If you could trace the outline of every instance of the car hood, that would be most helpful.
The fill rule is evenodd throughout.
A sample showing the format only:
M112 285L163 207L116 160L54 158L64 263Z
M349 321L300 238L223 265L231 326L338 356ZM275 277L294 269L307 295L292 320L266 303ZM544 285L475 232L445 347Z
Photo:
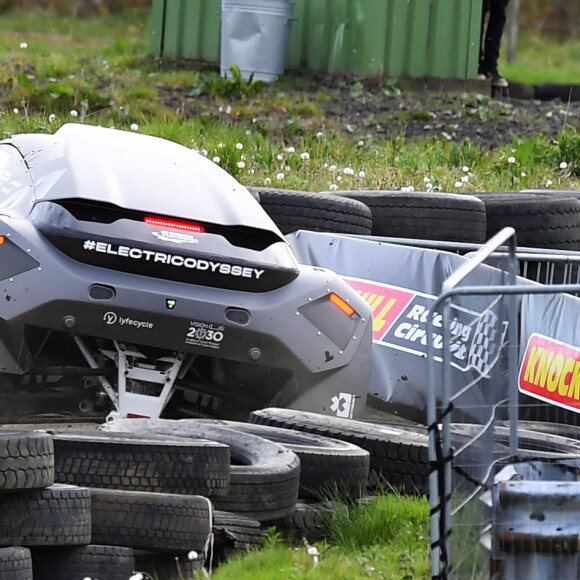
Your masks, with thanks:
M34 186L36 201L53 201L76 198L113 204L123 208L230 226L245 226L273 231L283 238L278 228L250 192L228 173L213 162L185 146L160 138L128 131L78 124L66 124L53 134L26 134L16 135L6 141L19 149L29 169Z

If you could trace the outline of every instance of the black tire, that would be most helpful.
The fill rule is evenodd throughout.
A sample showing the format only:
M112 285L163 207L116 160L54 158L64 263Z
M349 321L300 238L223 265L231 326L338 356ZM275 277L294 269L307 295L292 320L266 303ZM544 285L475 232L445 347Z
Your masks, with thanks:
M154 493L122 490L92 489L92 532L91 543L95 544L128 547L147 550L154 549L176 551L203 550L211 530L211 501L203 496Z
M580 99L580 85L576 84L541 83L534 86L534 99L545 101L554 100L558 99L565 103L579 101Z
M458 242L481 243L485 241L486 231L486 214L484 205L476 196L447 193L410 192L375 190L353 190L334 192L337 195L362 202L369 207L372 213L372 235L400 238L421 239Z
M243 553L258 548L262 545L267 534L267 529L263 527L260 522L252 518L238 514L216 510L213 515L213 525L212 530L214 534L214 555L218 562L223 561L237 553Z
M204 563L204 558L201 553L197 559L191 559L192 551L186 552L167 553L151 551L135 550L135 569L140 572L145 573L152 579L159 580L188 580L199 577L195 573L202 568Z
M518 424L518 457L524 458L537 457L555 457L565 455L580 455L580 441L563 434L565 431L555 434L547 430L543 431L528 429L533 423ZM472 438L481 431L481 426L471 424L455 423L451 426L452 439L460 437L465 441ZM503 422L494 427L494 445L507 452L509 448L510 429L508 424Z
M0 580L33 580L33 570L30 550L23 547L6 547L0 549Z
M54 483L54 454L52 437L49 433L21 431L0 431L0 491L9 491L29 489L39 489L50 486Z
M331 502L320 502L308 503L299 501L294 512L271 523L286 540L294 543L301 542L305 539L309 542L317 542L324 539L328 526L328 522L335 507Z
M518 429L522 429L526 431L530 431L543 434L547 434L572 439L580 443L580 425L576 425L567 423L542 421L538 421L518 420ZM499 424L505 428L509 428L509 421L504 421Z
M320 500L324 497L338 494L351 499L358 499L366 493L370 464L370 453L351 443L310 433L298 432L272 426L232 421L223 421L224 424L234 429L273 441L296 453L300 460L300 480L299 499Z
M65 485L55 484L42 490L29 490L0 495L0 545L19 545L27 547L56 545L60 546L89 544L91 537L91 494L89 489Z
M518 247L534 247L551 249L580 250L580 201L574 197L563 194L516 192L486 192L474 194L484 202L487 216L487 237L489 238L505 227L513 227L516 231Z
M421 427L415 432L408 428L403 429L399 426L383 425L286 409L271 408L252 411L249 418L250 422L317 434L349 442L354 444L370 453L369 490L385 485L396 488L405 493L428 493L429 464L428 451L428 437Z
M91 434L66 433L54 435L55 465L55 476L58 482L98 488L106 488L205 496L212 498L225 495L228 489L230 466L230 451L226 445L211 441L175 439L129 434L111 434L107 433Z
M372 230L372 217L371 210L361 202L336 196L302 191L270 188L249 188L254 192L258 193L261 205L283 233L287 234L299 230L353 234L370 235Z
M279 444L220 425L213 421L206 422L196 419L169 420L165 419L124 419L106 423L102 428L109 431L128 432L142 432L190 438L204 438L223 443L230 446L232 462L228 495L212 500L217 510L239 513L261 521L265 521L281 517L293 511L298 497L300 470L300 462L296 455Z
M32 558L34 574L34 580L65 580L89 578L97 578L101 580L126 580L132 576L135 570L135 559L132 548L113 546L88 545L74 548L37 548L32 550Z

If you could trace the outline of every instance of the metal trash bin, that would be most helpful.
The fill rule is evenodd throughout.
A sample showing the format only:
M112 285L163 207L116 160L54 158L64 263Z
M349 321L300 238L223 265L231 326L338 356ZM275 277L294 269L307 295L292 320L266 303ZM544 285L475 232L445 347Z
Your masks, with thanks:
M238 67L244 80L249 80L253 74L253 80L273 82L284 72L288 42L292 20L294 4L286 0L222 0L222 10L220 70L222 76L232 77L230 68L233 64Z

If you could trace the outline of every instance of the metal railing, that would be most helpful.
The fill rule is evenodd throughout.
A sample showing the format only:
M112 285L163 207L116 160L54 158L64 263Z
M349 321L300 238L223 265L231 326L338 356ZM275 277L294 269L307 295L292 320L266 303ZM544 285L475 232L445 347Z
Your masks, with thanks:
M499 498L505 499L507 493L529 495L530 485L524 490L507 488L495 479L505 466L527 459L542 457L554 462L564 457L563 451L571 449L580 457L580 443L574 447L565 438L535 437L533 432L523 431L519 424L522 408L517 378L521 352L520 323L522 297L534 295L580 294L578 271L580 254L517 249L514 229L506 227L483 246L450 244L435 242L412 244L424 247L434 245L463 253L469 260L446 279L431 312L443 315L438 331L443 336L443 348L436 354L432 338L435 334L434 317L428 321L428 353L429 375L428 426L429 434L431 531L431 578L444 579L458 578L515 580L523 577L516 568L525 557L509 557L515 544L505 543L511 529L521 531L521 522L527 518L544 520L557 510L506 510ZM462 385L451 375L452 347L451 325L452 304L460 300L474 300L482 311L479 316L483 317L487 310L497 309L509 326L505 336L497 337L497 356L481 369L480 375ZM542 561L541 571L551 570L549 548L543 538L546 534L554 540L554 558L568 537L547 525L530 527L530 542L516 548ZM485 393L481 403L486 419L470 425L460 425L460 399L471 389ZM506 283L499 285L469 285L470 275L483 264L500 257ZM532 283L516 275L519 266L520 273L534 273L539 284ZM500 531L506 552L497 552L497 527ZM507 414L508 429L500 427L500 420ZM566 497L575 498L576 491L571 490ZM499 484L505 487L504 492L497 492ZM495 505L490 497L495 493ZM498 388L488 390L490 384Z

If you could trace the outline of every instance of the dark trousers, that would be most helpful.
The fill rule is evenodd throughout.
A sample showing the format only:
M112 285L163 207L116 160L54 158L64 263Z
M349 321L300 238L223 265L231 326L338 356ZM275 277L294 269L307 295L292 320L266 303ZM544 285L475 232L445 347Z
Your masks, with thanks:
M501 42L506 22L509 0L483 0L482 27L482 40L480 52L479 67L479 72L484 74L497 72ZM486 15L489 15L486 28L485 24L486 20Z

